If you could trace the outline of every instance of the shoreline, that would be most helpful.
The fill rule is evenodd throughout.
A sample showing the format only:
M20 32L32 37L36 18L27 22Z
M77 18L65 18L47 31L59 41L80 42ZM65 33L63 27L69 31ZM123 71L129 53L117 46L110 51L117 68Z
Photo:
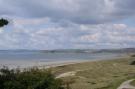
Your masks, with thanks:
M6 64L1 64L0 63L0 68L3 68L5 66L9 68L10 69L14 69L19 68L20 69L31 68L36 67L40 69L47 68L56 67L68 65L81 63L90 62L98 61L107 60L113 60L119 58L124 58L128 56L127 54L126 56L124 55L115 57L110 58L98 59L83 60L66 60L62 61L64 60L53 61L47 62L49 61L45 62L47 61L22 61L24 60L20 61L14 61L16 62L13 61L10 63L7 62L7 64L6 61L5 62Z
M40 69L45 68L49 68L54 67L67 65L79 63L88 62L93 61L91 60L68 60L66 61L59 61L55 62L57 61L51 62L37 62L33 61L35 62L27 61L13 63L1 64L0 63L0 68L7 67L10 69L16 69L17 68L22 69L29 68L38 67ZM92 60L95 61L97 60Z

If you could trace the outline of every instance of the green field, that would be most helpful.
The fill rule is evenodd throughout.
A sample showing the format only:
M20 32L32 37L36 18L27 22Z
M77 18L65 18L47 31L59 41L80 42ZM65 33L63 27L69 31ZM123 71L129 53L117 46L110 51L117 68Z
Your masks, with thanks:
M117 87L124 81L133 78L135 78L135 65L131 65L130 66L131 62L135 61L135 58L133 57L126 57L124 58L117 59L111 60L106 60L90 62L81 63L68 65L56 67L57 68L52 68L53 73L57 76L63 73L73 72L76 74L69 76L71 75L67 76L62 77L62 78L65 82L65 83L69 84L70 88L73 89L117 89Z

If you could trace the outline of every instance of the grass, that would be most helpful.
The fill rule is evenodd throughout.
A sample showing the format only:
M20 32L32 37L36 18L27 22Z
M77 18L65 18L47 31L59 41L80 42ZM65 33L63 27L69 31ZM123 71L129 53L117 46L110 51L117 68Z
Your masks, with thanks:
M133 61L135 61L135 58L133 57L125 57L125 58L110 60L105 60L92 62L88 62L75 64L68 65L56 67L57 68L52 68L53 73L57 76L57 75L68 72L72 71L76 71L76 72L75 76L71 76L63 78L62 79L69 82L71 80L75 82L71 82L70 87L72 89L117 89L117 87L124 81L133 78L135 78L135 66L129 64Z
M130 83L132 84L130 85L135 86L135 80Z

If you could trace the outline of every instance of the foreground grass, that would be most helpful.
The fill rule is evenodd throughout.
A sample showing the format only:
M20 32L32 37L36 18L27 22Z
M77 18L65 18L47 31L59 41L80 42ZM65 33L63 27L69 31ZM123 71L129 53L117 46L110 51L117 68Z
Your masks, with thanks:
M75 64L68 65L56 67L57 68L52 68L53 72L56 76L60 74L72 71L76 71L75 75L73 76L68 76L61 78L65 81L70 83L70 85L69 85L71 89L117 89L117 87L124 81L133 78L135 78L135 66L129 64L133 61L135 61L135 58L133 57L125 57L125 58L110 60L105 60L92 62L88 62Z

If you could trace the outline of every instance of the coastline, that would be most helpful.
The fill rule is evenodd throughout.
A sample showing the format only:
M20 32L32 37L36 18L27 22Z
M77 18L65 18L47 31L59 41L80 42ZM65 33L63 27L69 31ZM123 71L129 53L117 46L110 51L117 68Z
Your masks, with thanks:
M17 68L22 69L29 68L38 67L40 69L44 68L48 68L62 66L74 64L80 63L91 62L96 61L107 60L111 60L121 58L125 58L125 55L121 55L119 56L110 58L98 59L83 60L66 60L62 61L64 60L52 61L28 61L24 60L26 61L23 60L19 61L21 60L17 61L19 60L15 61L3 61L3 64L0 64L0 68L4 67L5 66L9 68L10 69L16 69Z
M44 70L46 68L50 68L52 73L53 73L56 79L61 79L65 82L68 81L73 83L69 86L73 89L89 89L90 86L93 89L104 89L104 87L107 87L107 89L117 89L118 86L123 82L135 77L131 74L134 74L135 72L135 67L132 65L129 64L133 61L134 61L134 57L132 57L129 55L124 55L126 56L121 56L115 57L108 59L109 58L105 59L89 60L78 60L72 61L74 60L67 61L63 61L51 62L47 63L49 62L44 63L43 61L35 66L28 67L24 66L26 67L24 69L28 69L28 72L30 68L37 67L42 70L42 69ZM22 69L20 68L21 71L23 71L23 68Z
M89 61L89 62L93 60L67 60L69 61L59 61L55 62L57 61L51 62L42 62L36 61L38 62L34 61L22 61L11 63L0 64L0 68L4 67L8 67L10 69L16 69L17 68L22 69L29 68L38 67L40 69L45 68L49 68L54 67L67 65L79 63L88 62ZM95 61L94 59L93 61Z

